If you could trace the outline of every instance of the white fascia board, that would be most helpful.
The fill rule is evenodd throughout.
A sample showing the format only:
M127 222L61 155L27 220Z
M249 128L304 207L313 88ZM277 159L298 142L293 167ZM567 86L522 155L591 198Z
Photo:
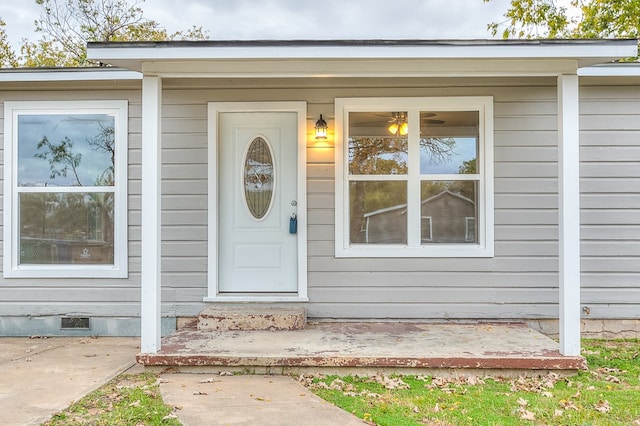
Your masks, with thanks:
M90 46L88 50L88 58L105 62L121 60L142 61L240 59L399 59L423 58L444 59L529 59L552 58L596 59L602 62L635 55L637 50L637 44L624 40L605 43L528 44L452 44L440 43L416 45L395 44L391 45L315 45L239 46L234 45L200 46Z
M65 81L97 81L120 80L142 80L142 74L136 71L124 70L112 70L106 69L98 71L78 71L71 68L67 70L37 70L39 71L25 70L7 71L0 72L0 82L42 82Z
M589 77L636 77L640 76L640 63L614 63L616 64L599 65L580 68L578 71L578 76Z

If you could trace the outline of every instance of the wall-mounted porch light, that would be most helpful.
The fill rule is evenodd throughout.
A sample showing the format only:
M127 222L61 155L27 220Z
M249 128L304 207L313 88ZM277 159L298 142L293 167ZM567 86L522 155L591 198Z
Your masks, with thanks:
M326 140L327 138L327 127L328 129L327 122L323 119L322 114L321 114L319 119L316 121L315 128L315 139L318 140Z

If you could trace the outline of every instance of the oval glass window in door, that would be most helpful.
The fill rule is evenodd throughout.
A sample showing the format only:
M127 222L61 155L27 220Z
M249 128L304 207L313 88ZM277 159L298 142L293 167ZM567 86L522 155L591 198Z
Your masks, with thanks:
M260 137L256 137L249 145L244 158L244 178L243 180L246 205L251 215L257 220L264 218L270 209L274 196L273 192L275 187L274 185L275 175L273 158L270 146L264 138Z

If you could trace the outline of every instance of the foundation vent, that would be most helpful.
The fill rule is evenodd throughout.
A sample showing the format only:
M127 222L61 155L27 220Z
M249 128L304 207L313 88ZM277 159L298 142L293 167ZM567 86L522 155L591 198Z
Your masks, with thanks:
M87 317L61 317L61 329L90 329L90 319Z

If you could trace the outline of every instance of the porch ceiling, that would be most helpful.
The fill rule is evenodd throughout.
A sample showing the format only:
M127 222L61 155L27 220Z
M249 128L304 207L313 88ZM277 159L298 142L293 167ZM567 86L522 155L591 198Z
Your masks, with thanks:
M389 77L462 76L542 76L576 72L579 67L608 62L636 54L637 40L395 40L306 40L288 41L265 40L261 41L138 42L88 43L88 58L147 74L168 77L235 77L248 78L271 77Z

